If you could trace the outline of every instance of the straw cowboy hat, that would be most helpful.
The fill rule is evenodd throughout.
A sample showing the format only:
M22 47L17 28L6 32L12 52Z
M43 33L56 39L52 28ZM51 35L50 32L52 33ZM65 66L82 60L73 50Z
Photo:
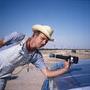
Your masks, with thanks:
M33 25L32 28L33 31L39 31L48 37L50 41L51 41L55 40L51 38L52 34L53 34L53 30L50 26L37 24L35 25Z

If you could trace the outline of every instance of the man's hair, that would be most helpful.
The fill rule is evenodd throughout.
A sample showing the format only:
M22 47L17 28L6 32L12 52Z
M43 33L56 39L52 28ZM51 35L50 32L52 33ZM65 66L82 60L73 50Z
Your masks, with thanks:
M38 31L34 31L33 33L33 37L36 36L37 36L42 32Z

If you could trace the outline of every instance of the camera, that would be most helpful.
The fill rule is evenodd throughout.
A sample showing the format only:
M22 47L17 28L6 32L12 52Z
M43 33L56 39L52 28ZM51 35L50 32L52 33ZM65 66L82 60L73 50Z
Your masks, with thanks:
M77 64L79 60L80 59L76 56L70 56L72 55L66 56L58 54L51 54L53 53L49 54L50 59L51 58L54 58L63 59L70 62L70 63Z

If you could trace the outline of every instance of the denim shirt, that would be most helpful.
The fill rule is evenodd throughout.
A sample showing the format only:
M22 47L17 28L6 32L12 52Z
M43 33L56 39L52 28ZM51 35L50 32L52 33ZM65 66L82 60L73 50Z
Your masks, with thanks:
M5 48L6 49L2 49L0 52L0 76L2 76L9 73L13 73L12 72L16 67L24 65L28 63L32 63L33 64L38 68L42 70L44 68L46 68L42 55L39 51L40 50L37 50L31 53L30 54L26 48L25 42L27 39L26 40L25 35L21 34L16 33L18 34L14 35L16 34L11 34L11 36L9 35L7 40L5 37L6 42L8 42L8 43L7 45L9 46L4 46Z

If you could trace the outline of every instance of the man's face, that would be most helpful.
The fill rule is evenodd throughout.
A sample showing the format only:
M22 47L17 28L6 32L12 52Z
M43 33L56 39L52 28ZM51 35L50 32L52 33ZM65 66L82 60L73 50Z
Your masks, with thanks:
M45 44L46 46L46 42L47 43L49 39L42 33L38 34L40 35L35 36L35 40L34 44L36 48L40 48L44 46Z

